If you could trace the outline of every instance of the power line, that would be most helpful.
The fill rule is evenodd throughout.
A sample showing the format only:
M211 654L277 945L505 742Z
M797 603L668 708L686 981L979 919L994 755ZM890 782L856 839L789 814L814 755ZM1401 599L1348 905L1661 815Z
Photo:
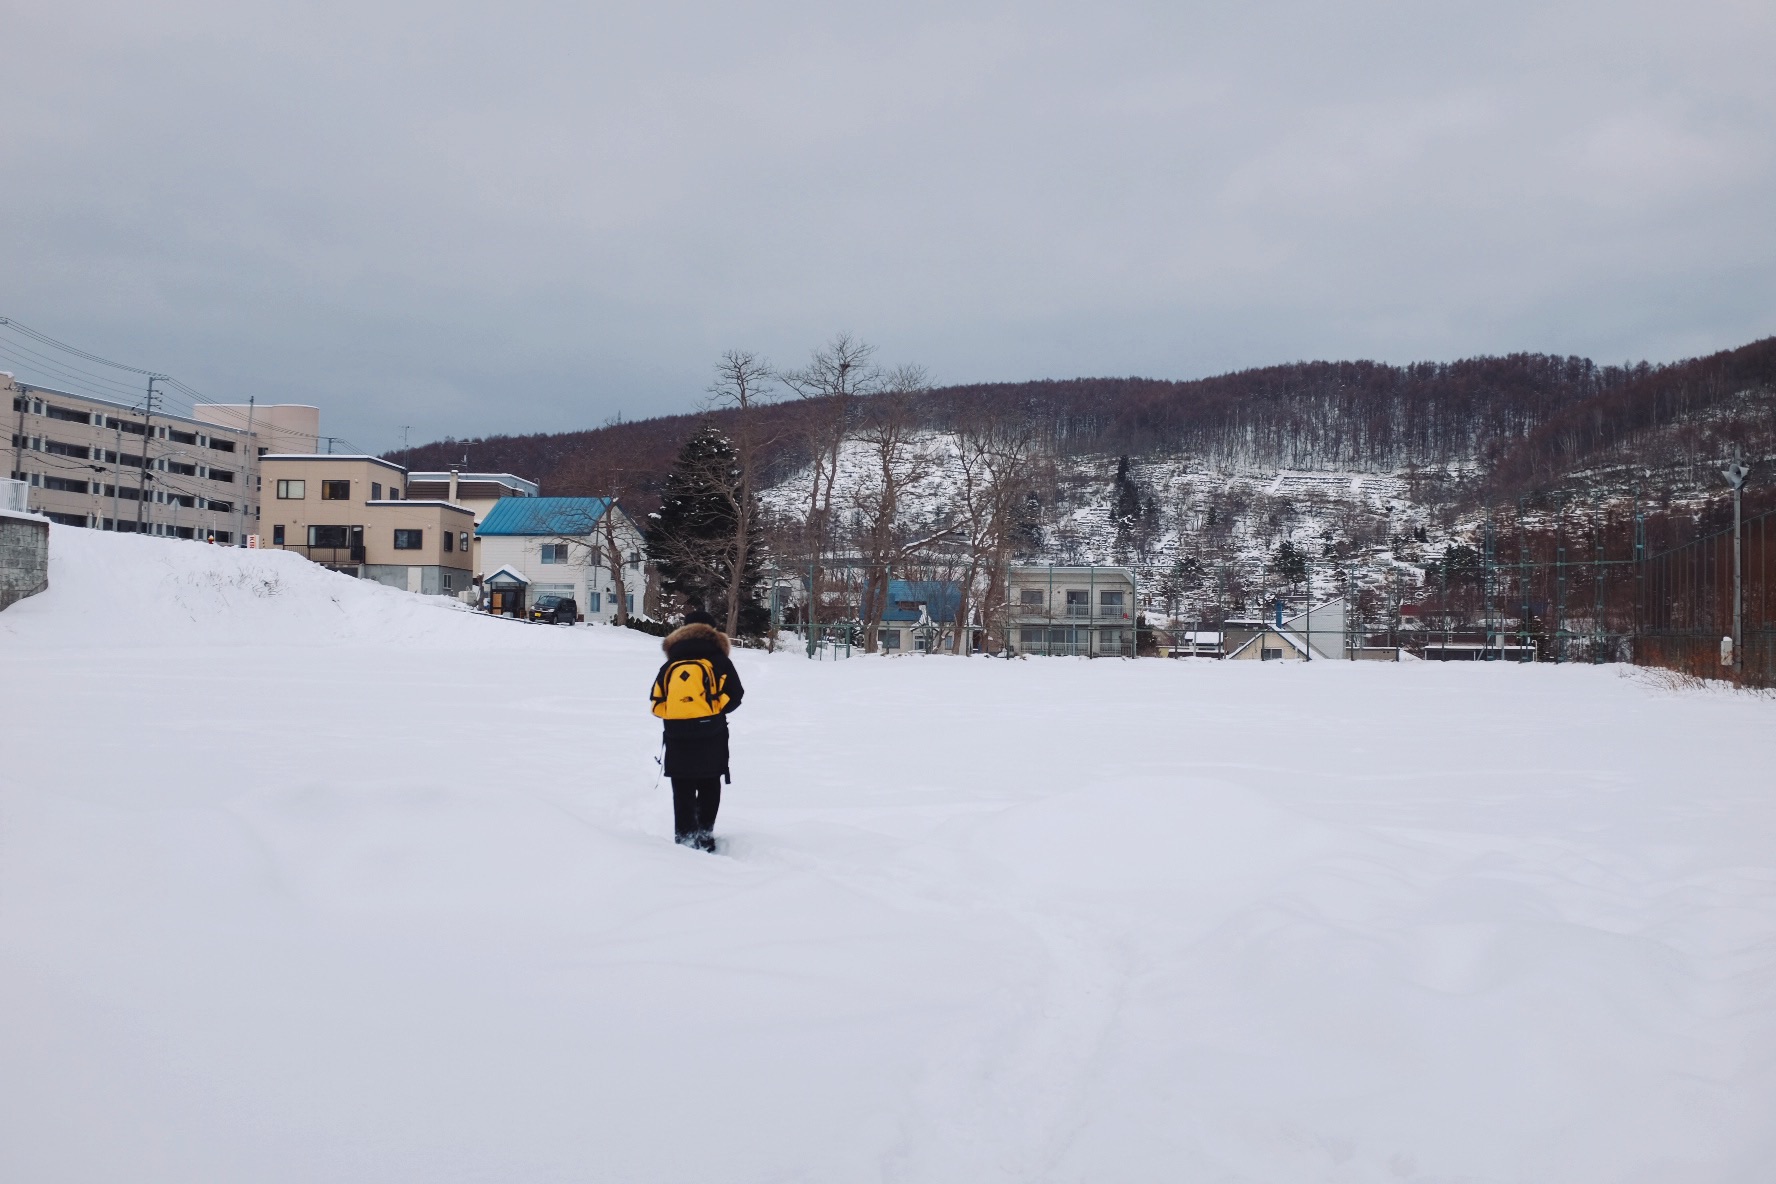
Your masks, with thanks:
M89 361L159 380L165 380L170 376L116 362L59 341L12 319L0 316L0 326L7 326L24 335L40 342Z

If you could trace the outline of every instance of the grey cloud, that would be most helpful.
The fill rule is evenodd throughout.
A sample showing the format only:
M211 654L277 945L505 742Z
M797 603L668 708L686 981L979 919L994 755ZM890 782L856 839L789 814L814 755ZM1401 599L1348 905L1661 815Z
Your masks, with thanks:
M332 429L367 447L386 447L409 422L417 437L570 427L694 406L716 353L740 344L789 362L841 327L952 382L1116 372L1182 377L1309 356L1420 359L1527 348L1656 361L1766 335L1776 317L1776 231L1769 216L1776 119L1776 15L1750 4L1526 4L1440 8L1404 4L791 6L147 5L12 5L7 24L9 117L0 123L0 312L107 354L168 369L214 396L319 401Z

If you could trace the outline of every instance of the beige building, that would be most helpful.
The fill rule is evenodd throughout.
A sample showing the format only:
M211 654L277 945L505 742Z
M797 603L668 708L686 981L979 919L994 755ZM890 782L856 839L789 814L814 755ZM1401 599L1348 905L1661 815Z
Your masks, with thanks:
M477 530L494 507L504 498L537 498L540 492L538 484L512 474L464 472L454 468L448 471L413 471L408 474L407 497L441 500L466 507L473 513ZM482 562L482 545L478 532L474 540L472 569L478 581L489 570Z
M200 421L240 432L250 432L258 438L258 451L285 454L308 454L320 451L319 408L308 405L287 404L262 406L243 404L198 404L193 409L193 416Z
M1136 587L1134 571L1125 567L1097 566L1029 565L1009 568L1008 583L1011 645L1017 652L1036 655L1073 656L1134 656L1136 647Z
M58 524L227 543L253 532L256 436L197 420L101 399L15 381L11 374L0 373L10 424L10 477L29 485L30 509Z
M265 455L260 458L260 546L296 551L329 568L405 590L434 595L460 595L472 589L472 547L475 518L468 508L438 499L409 499L405 468L370 455Z

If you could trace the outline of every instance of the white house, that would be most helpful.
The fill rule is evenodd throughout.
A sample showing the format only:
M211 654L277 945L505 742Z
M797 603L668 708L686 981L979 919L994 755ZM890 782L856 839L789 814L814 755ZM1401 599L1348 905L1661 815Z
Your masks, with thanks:
M569 497L507 497L496 500L477 528L485 591L502 584L504 612L518 611L546 593L573 597L586 620L609 620L614 616L619 574L629 614L639 615L646 578L641 532L619 505L609 498Z

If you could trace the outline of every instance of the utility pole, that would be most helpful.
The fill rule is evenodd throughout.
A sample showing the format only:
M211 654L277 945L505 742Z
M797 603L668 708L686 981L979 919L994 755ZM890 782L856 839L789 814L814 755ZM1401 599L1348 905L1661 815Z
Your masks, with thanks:
M113 504L112 527L113 531L121 531L120 510L120 491L122 468L121 420L113 417L113 421L116 426L116 444L114 455L112 492Z
M144 405L144 416L143 451L138 483L138 501L137 534L144 533L146 509L146 484L149 479L148 468L150 461L149 441L153 438L152 417L156 395L155 384L162 376L154 375L148 378L146 399Z
M1743 464L1736 448L1734 460L1722 473L1733 490L1734 509L1733 558L1734 592L1733 615L1733 669L1743 671L1742 640L1742 619L1743 597L1742 574L1742 490L1751 468Z
M238 547L246 547L245 515L248 492L254 490L252 469L252 461L256 459L256 450L253 432L256 395L249 395L249 412L246 429L246 438L243 442L243 461L241 498L238 505L238 527L236 541Z

